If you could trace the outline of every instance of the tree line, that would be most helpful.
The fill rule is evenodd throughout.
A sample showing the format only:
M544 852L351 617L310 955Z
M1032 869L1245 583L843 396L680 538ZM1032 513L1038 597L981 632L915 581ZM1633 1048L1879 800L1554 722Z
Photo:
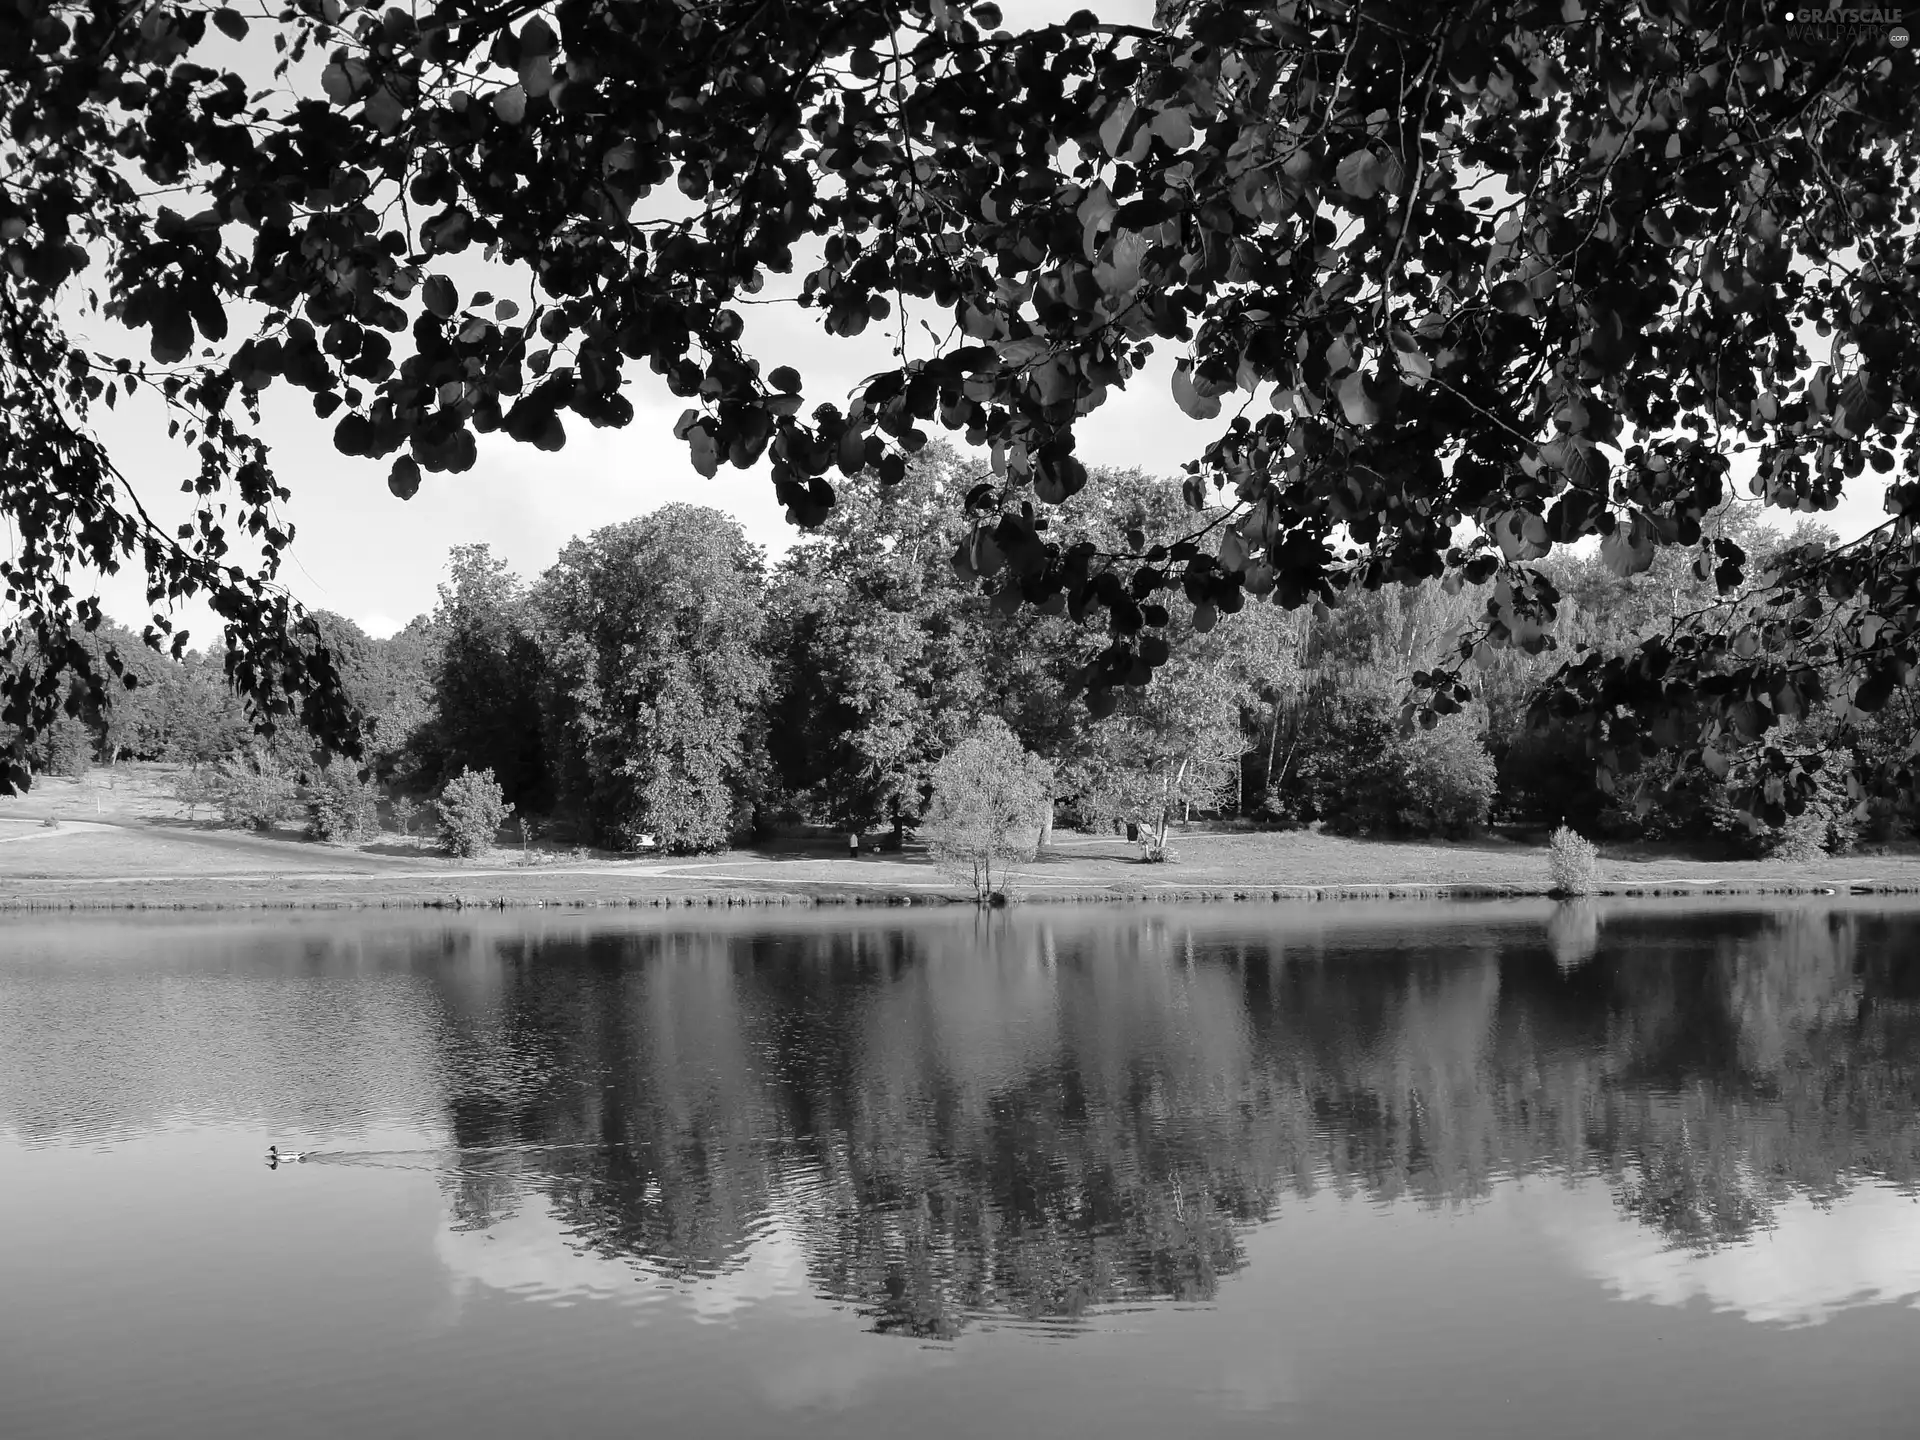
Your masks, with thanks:
M76 688L73 713L36 742L39 764L54 771L96 754L281 774L288 804L298 785L385 786L398 798L437 795L463 774L487 774L520 816L556 817L582 838L616 850L713 851L785 823L810 822L901 838L928 815L937 765L988 726L1017 760L1034 756L1062 821L1104 831L1132 825L1152 859L1165 855L1170 824L1198 814L1384 836L1464 836L1501 821L1622 837L1728 840L1746 851L1804 853L1908 833L1914 814L1843 779L1863 766L1900 764L1915 730L1907 696L1854 733L1815 803L1780 827L1755 826L1733 803L1724 781L1745 755L1718 756L1718 772L1651 763L1620 777L1590 754L1586 729L1531 704L1545 674L1565 656L1632 648L1720 600L1711 581L1668 551L1644 571L1622 576L1599 553L1546 562L1562 598L1555 631L1505 649L1468 645L1473 694L1451 713L1411 721L1403 702L1420 672L1457 652L1486 606L1485 586L1398 587L1295 610L1238 595L1148 617L1168 635L1151 668L1099 706L1073 703L1078 676L1107 639L1064 602L1019 607L981 585L1011 562L993 538L965 522L968 458L936 442L918 453L898 483L851 488L823 525L773 565L727 515L681 504L575 539L531 582L480 545L453 548L435 609L385 640L324 612L318 626L360 715L368 770L328 761L297 727L260 743L218 663L192 652L179 663L141 652L138 685L97 706ZM1180 484L1117 470L1046 523L1051 542L1098 555L1152 555L1192 530ZM1774 532L1737 506L1710 521L1754 557L1758 573L1832 539L1815 525ZM1831 719L1791 720L1803 745L1840 747Z

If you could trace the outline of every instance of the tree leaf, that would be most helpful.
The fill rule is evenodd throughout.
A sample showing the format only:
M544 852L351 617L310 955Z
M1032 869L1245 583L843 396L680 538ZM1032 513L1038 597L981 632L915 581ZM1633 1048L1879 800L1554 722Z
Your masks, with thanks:
M1238 572L1245 568L1248 557L1248 548L1245 540L1238 531L1228 528L1222 536L1218 554L1218 559L1221 569L1230 572Z
M1110 157L1120 158L1127 130L1136 113L1136 106L1131 98L1123 97L1109 112L1099 128L1099 136L1102 146Z
M1196 386L1194 373L1191 361L1183 360L1178 363L1172 378L1172 392L1177 404L1189 417L1200 420L1212 419L1219 415L1222 407L1219 397L1200 393Z
M1494 524L1494 535L1506 559L1511 562L1524 562L1545 557L1551 551L1551 540L1545 518L1531 509L1516 507L1503 513Z
M1408 383L1416 390L1430 379L1433 367L1432 362L1414 337L1402 329L1394 329L1390 337L1395 358Z
M1049 504L1060 504L1083 488L1087 482L1088 476L1084 466L1072 456L1047 457L1043 456L1034 469L1034 484L1036 497Z
M389 135L398 130L407 113L404 105L385 84L374 88L365 101L365 112L382 135Z
M411 457L403 455L395 459L390 471L387 488L400 500L410 500L419 490L422 479L420 467Z
M1365 427L1379 423L1385 413L1376 398L1363 371L1354 370L1338 383L1336 394L1349 422L1357 427Z
M711 431L703 424L690 430L686 438L689 444L691 461L697 473L710 480L717 474L720 457L718 446Z
M1175 151L1183 150L1193 142L1195 132L1188 111L1180 106L1169 106L1159 111L1154 117L1152 124L1152 133Z
M1610 534L1603 537L1600 548L1602 561L1610 572L1623 578L1643 572L1651 566L1656 550L1652 530L1640 516L1635 515L1629 523L1618 523Z
M518 126L524 121L527 105L527 93L521 85L517 83L498 92L493 99L492 105L495 113L502 122L511 126Z
M1098 260L1099 238L1117 210L1117 206L1104 180L1095 182L1077 209L1076 216L1082 227L1084 257L1091 264Z
M343 106L350 104L354 96L354 85L344 64L336 62L325 67L320 78L323 91L336 105Z
M1348 154L1338 162L1335 172L1336 182L1343 191L1359 200L1369 200L1381 191L1382 164L1370 151L1363 149Z
M1891 667L1882 666L1874 670L1872 674L1854 690L1851 701L1854 708L1868 714L1875 713L1883 708L1891 697L1897 685L1897 678Z
M422 302L430 313L443 320L451 318L459 308L458 292L453 282L445 276L436 274L428 277L422 288Z
M1489 296L1491 304L1506 313L1525 316L1535 316L1537 312L1531 292L1523 282L1516 280L1508 280L1494 286Z

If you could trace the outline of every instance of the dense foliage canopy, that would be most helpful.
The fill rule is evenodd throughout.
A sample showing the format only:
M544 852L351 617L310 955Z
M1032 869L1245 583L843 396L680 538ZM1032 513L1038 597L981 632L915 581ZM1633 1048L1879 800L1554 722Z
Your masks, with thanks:
M994 7L923 0L421 3L411 10L303 0L269 18L199 1L11 0L0 11L1 507L18 532L6 590L50 664L11 672L4 716L26 734L50 720L99 608L72 589L75 569L142 564L155 601L203 593L227 623L227 670L270 716L298 702L316 732L354 740L329 654L271 582L286 542L269 455L249 422L258 389L279 380L309 390L345 455L388 459L395 494L474 463L480 433L558 448L570 423L626 424L623 378L641 360L691 405L676 428L701 471L762 461L796 522L817 524L836 502L829 473L897 480L936 422L992 456L966 501L965 563L1010 600L1108 621L1109 641L1078 675L1097 713L1158 667L1177 596L1201 630L1254 595L1291 608L1400 582L1492 582L1456 656L1414 678L1422 723L1462 707L1477 646L1545 648L1560 596L1539 561L1589 536L1622 574L1675 547L1717 586L1712 602L1626 655L1589 655L1559 672L1538 713L1574 721L1608 774L1666 752L1719 775L1736 751L1753 756L1741 803L1777 822L1820 786L1816 751L1751 743L1813 711L1864 724L1920 664L1913 479L1888 486L1889 523L1854 544L1801 555L1742 610L1743 550L1701 527L1726 494L1730 450L1751 448L1758 496L1791 510L1829 509L1849 478L1914 472L1916 60L1875 24L1787 24L1777 7L1737 0L1166 1L1150 26L1107 24L1091 13L1015 34ZM1196 509L1220 490L1232 508L1171 546L1060 544L1046 517L1087 482L1075 432L1166 343L1180 347L1173 392L1190 416L1225 417L1188 478ZM898 319L901 353L846 403L807 404L799 372L761 369L744 347L746 302L790 277L835 337ZM200 517L173 536L149 521L87 426L88 409L138 385L157 386L198 448ZM148 335L151 363L90 353L66 322L75 308L98 308ZM530 307L460 291L451 270L469 248L532 279ZM203 46L268 33L285 82L254 84ZM922 355L907 346L909 316L951 327ZM1911 783L1904 760L1854 785ZM253 573L228 554L240 534L260 550ZM25 779L17 747L0 783Z

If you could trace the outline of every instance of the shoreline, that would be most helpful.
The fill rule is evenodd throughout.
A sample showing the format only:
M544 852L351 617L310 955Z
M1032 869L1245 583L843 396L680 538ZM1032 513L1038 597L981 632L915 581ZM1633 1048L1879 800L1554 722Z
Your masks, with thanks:
M420 838L386 833L352 846L315 842L287 828L264 834L181 820L175 803L130 784L118 792L57 794L0 803L0 917L13 913L359 911L974 907L973 894L917 847L851 857L814 836L784 837L754 848L697 856L625 856L574 847L499 848L471 861L449 860ZM1457 841L1346 837L1309 830L1264 831L1201 827L1176 832L1174 858L1149 865L1120 837L1058 831L1036 858L1012 871L1011 904L1018 906L1519 900L1553 898L1547 851L1542 844L1495 834ZM1664 844L1603 845L1595 878L1596 899L1920 895L1920 844L1907 842L1799 863L1746 859ZM99 809L47 828L45 818L98 799Z
M697 887L642 884L567 892L551 886L410 885L390 891L329 875L312 893L288 893L287 876L230 876L183 885L170 876L148 880L104 882L80 879L44 882L25 895L0 892L0 913L135 911L206 912L425 910L579 910L787 908L972 908L977 902L956 888L816 881L771 885L738 882ZM1144 885L1059 885L1014 892L1009 906L1190 904L1194 903L1303 904L1367 901L1445 901L1650 898L1894 896L1920 894L1920 879L1863 876L1807 879L1743 877L1604 881L1589 896L1560 897L1547 884L1466 882L1305 883L1270 885L1206 881ZM250 889L263 882L279 895L209 894L231 888ZM166 897L126 891L175 891Z

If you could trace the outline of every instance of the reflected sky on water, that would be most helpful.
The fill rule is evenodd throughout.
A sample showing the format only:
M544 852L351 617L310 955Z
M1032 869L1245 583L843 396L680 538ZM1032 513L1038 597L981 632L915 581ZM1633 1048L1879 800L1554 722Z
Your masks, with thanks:
M1028 909L1009 914L862 912L445 919L388 915L7 919L0 946L0 1378L8 1435L453 1435L1303 1434L1572 1435L1902 1433L1920 1390L1920 908L1833 901L1775 907L1666 903ZM269 1171L269 1141L311 1158Z

